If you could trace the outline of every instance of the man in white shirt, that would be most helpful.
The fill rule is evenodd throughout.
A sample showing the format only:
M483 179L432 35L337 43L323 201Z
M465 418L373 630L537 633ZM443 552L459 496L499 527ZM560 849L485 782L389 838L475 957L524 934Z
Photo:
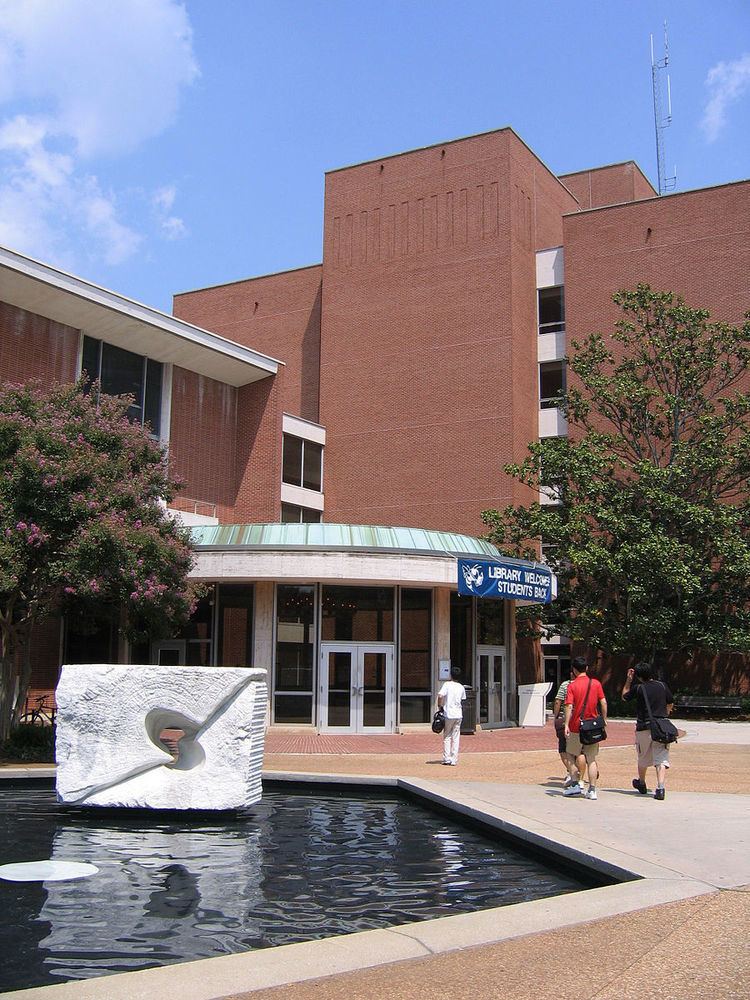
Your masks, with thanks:
M439 691L437 702L439 707L444 709L445 719L445 727L443 733L443 764L453 766L457 765L462 717L462 702L467 698L464 686L458 682L462 671L457 667L451 667L451 680L444 683Z

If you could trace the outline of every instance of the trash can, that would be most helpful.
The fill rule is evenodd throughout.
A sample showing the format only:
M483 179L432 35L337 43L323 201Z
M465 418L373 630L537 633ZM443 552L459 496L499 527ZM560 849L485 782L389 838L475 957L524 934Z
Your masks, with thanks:
M543 727L546 723L546 697L552 686L550 681L539 683L518 685L519 711L519 726L534 726Z
M474 735L476 731L476 691L472 688L465 685L466 699L462 702L463 714L460 730L461 735Z

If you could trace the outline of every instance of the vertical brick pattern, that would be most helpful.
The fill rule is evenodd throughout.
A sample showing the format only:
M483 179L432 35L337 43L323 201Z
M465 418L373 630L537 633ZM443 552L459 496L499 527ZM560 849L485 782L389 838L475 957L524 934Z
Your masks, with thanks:
M393 524L482 533L481 510L505 505L517 496L517 485L501 471L536 434L535 396L530 404L528 389L535 376L535 249L561 240L561 212L573 210L575 201L509 129L330 173L326 180L323 301L321 341L321 421L326 427L326 520Z
M18 384L32 380L39 380L47 385L73 382L76 378L80 335L79 330L0 301L0 378L1 382Z
M174 299L174 314L183 319L285 363L283 411L317 423L319 416L319 369L322 266L314 266L176 295Z

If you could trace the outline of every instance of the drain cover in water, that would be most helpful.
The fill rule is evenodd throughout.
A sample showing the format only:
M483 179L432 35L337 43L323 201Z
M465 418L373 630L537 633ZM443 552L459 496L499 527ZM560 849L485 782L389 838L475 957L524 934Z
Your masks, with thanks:
M87 877L100 871L95 865L88 863L50 860L43 861L19 863L0 865L0 879L16 882L51 881L60 881Z

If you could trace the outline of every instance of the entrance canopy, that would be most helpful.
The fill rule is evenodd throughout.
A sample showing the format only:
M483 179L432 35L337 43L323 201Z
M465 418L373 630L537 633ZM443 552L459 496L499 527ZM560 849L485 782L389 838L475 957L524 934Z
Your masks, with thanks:
M548 591L553 597L557 581L547 568L503 556L495 546L485 540L461 534L403 527L323 523L285 523L194 526L190 533L198 556L191 576L197 580L326 582L348 581L366 583L426 585L459 588L466 581L459 564L503 566L510 577L515 573L519 580L527 580L531 574L548 582ZM474 590L474 596L503 597L522 603L534 603L534 594L484 593Z
M501 556L495 546L484 540L465 535L414 528L324 523L269 524L205 525L193 527L190 534L198 556L191 576L196 579L236 581L264 580L306 582L330 582L341 581L457 587L458 558L499 560Z

